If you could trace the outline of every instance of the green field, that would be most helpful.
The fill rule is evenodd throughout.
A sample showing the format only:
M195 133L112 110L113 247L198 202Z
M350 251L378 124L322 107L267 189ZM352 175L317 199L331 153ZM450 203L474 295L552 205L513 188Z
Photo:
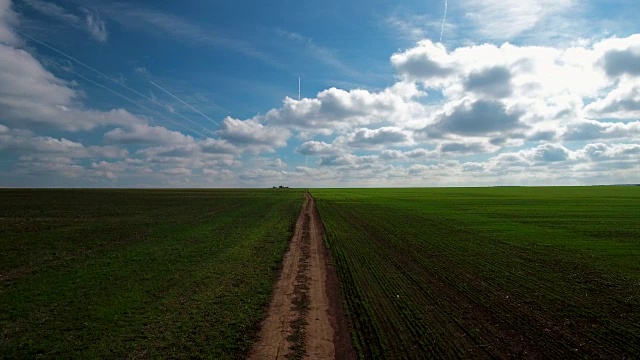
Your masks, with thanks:
M302 190L0 190L0 355L5 358L104 358L206 357L211 358L244 358L253 342L303 199Z
M362 358L370 358L485 357L583 358L587 357L630 358L640 354L640 187L583 187L513 188L388 189L313 189L326 230L326 240L337 266L347 315L351 324L352 340Z
M511 188L385 189L313 189L326 230L325 239L338 270L342 296L351 327L352 340L361 358L492 357L583 358L587 357L630 358L640 351L640 187L591 187ZM0 190L0 354L7 358L139 358L175 357L244 358L253 344L303 199L301 190Z

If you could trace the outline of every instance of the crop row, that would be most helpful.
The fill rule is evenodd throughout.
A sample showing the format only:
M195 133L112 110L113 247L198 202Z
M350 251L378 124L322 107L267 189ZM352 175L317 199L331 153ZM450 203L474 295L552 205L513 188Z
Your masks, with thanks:
M363 358L481 357L592 356L616 357L637 354L640 349L640 291L638 275L629 276L640 261L637 250L640 245L627 238L616 239L587 237L576 232L576 228L591 234L598 233L598 225L588 224L590 230L579 226L584 218L571 214L587 212L580 201L568 201L556 195L518 193L506 194L498 189L475 190L466 195L460 190L395 190L314 190L326 231L326 240L338 269L345 306L352 328L353 343ZM636 223L612 203L610 208L598 207L599 216L605 211L633 235L638 235ZM608 260L610 253L584 244L606 241L610 251L626 251L627 261ZM520 207L525 207L527 216L507 218L494 216ZM631 196L630 203L640 204L637 197Z

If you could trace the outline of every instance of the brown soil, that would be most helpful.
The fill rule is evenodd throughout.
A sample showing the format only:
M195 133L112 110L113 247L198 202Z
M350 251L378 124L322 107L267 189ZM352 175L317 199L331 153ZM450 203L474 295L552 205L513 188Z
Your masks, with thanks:
M276 284L266 319L263 321L259 339L254 345L249 359L355 359L355 353L351 344L349 333L340 298L336 271L330 261L330 256L323 241L323 226L313 198L309 193L305 193L305 200L288 250L284 258L282 271Z

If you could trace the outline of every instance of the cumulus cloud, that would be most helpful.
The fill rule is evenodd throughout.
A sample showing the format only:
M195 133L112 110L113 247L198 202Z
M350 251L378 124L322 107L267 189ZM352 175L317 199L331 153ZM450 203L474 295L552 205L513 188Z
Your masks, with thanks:
M283 105L251 120L268 128L286 128L305 139L315 135L338 135L331 146L342 151L426 144L435 145L444 150L461 149L475 150L494 151L505 146L521 146L526 141L545 142L577 138L580 128L594 122L610 137L626 124L601 122L597 119L614 114L625 121L635 113L635 89L608 75L601 64L606 53L614 49L627 49L637 39L633 36L625 39L608 39L595 43L565 48L517 46L506 43L500 46L490 44L465 46L450 51L425 39L412 48L394 54L390 60L400 76L399 81L391 87L375 92L360 89L348 90L333 88L319 92L316 97L299 100L285 98ZM441 104L421 101L430 90L441 91L445 98ZM319 143L308 143L298 148L298 152L305 155L320 154ZM221 137L232 142L230 137L221 133ZM233 141L242 141L242 134Z
M79 142L70 140L65 138L57 138L49 136L39 136L28 130L20 129L12 129L0 124L0 149L9 152L13 152L22 156L42 158L50 158L54 157L68 159L91 158L122 158L128 155L127 149L114 146L86 146Z
M236 175L233 171L226 169L203 169L202 172L207 180L222 181L230 181L235 179Z
M337 141L342 142L351 147L358 148L372 148L384 146L386 147L390 146L407 145L410 141L410 137L408 133L397 127L383 127L376 129L372 129L364 128L358 129L350 133Z
M450 133L454 134L474 136L500 132L508 132L523 127L519 120L522 114L520 111L509 111L501 102L480 100L475 102L466 101L461 103L454 108L452 112L442 114L436 123L423 129L428 135L437 137L442 134Z
M471 91L485 95L486 94L501 98L507 97L512 94L511 79L511 72L505 67L497 66L480 71L471 73L465 81L464 86L465 90Z
M88 148L91 154L95 154L98 157L113 159L118 158L124 158L129 155L129 151L125 148L120 147L116 146L109 145L105 146L89 146Z
M194 139L190 136L185 135L177 131L167 129L167 128L159 126L153 126L146 124L134 124L124 129L122 128L116 128L104 134L103 138L108 142L128 144L138 143L147 144L156 144L169 145L194 143Z
M91 164L91 168L94 172L95 177L96 176L102 177L113 180L116 179L128 169L127 163L123 162L114 162L100 161L98 162L94 162Z
M254 152L263 152L261 151L273 152L276 148L286 146L288 138L291 136L291 132L287 129L272 127L268 127L260 123L256 119L242 120L226 117L216 133L221 139L225 140L233 145L246 148Z
M445 174L442 164L452 165L452 174L474 173L495 179L509 169L544 171L568 171L577 167L578 153L562 142L605 140L627 140L637 138L637 121L628 121L635 116L636 86L630 79L630 69L617 73L607 73L602 59L613 49L626 50L636 41L636 36L621 39L607 39L593 43L587 42L567 48L519 46L506 43L500 46L490 44L465 46L449 51L440 45L426 40L407 50L394 54L390 60L400 76L399 81L392 87L379 91L329 89L319 93L317 97L298 101L287 98L281 108L271 110L264 117L265 126L285 126L305 136L336 134L333 141L306 141L295 150L299 154L319 157L318 166L334 172L346 172L335 178L357 175L360 180L366 174L387 178L402 179L418 174ZM489 160L466 163L446 162L461 156L492 156ZM430 91L440 91L444 98L439 104L422 101ZM536 141L538 146L515 152L499 153L502 148L520 148ZM371 155L370 150L379 150L379 155ZM525 181L525 177L512 177L518 181ZM404 168L392 164L410 164ZM620 122L610 121L614 117L620 118Z
M493 137L492 143L496 145L515 144L522 143L514 140L525 138L534 141L557 140L565 129L573 124L615 118L627 121L638 119L638 85L633 78L635 62L627 54L623 61L611 63L610 55L613 51L629 53L634 52L640 39L637 34L624 38L612 38L589 44L564 48L517 46L506 43L500 46L488 44L461 47L450 51L427 40L421 42L415 47L393 55L392 62L404 79L421 82L426 88L441 91L447 101L439 108L435 108L435 115L425 119L433 136L441 136L436 130L467 136L478 135L482 129L472 129L471 125L488 124L487 131L505 131L509 124L520 127L521 131L514 132L508 136ZM441 73L425 72L417 65L405 66L408 62L423 63L426 68L445 68L449 70ZM473 121L482 118L481 112L493 118L482 121ZM566 132L567 136L575 137L575 129ZM597 126L611 128L606 121ZM624 127L622 123L616 123L614 128ZM466 128L472 130L465 133L459 131ZM502 110L496 100L503 104ZM432 123L440 123L439 128Z
M305 156L314 155L323 155L332 154L337 151L332 144L330 144L320 141L308 141L300 145L295 151Z
M506 176L512 175L514 172L539 176L549 179L552 178L565 184L587 182L592 181L589 177L599 178L603 173L607 173L615 178L629 178L633 172L640 170L640 144L617 144L609 145L602 143L587 144L583 148L573 151L560 144L547 143L531 148L509 153L502 153L486 161L483 166L483 171L494 176L502 174Z
M265 158L258 158L254 160L256 165L259 167L263 167L275 169L280 169L287 168L287 165L282 159L278 158L273 159Z
M466 141L464 142L448 142L439 144L437 150L442 153L451 154L478 154L492 152L499 148L480 141Z
M193 172L189 169L185 168L169 168L167 169L162 170L162 174L175 175L190 176Z
M621 75L640 76L640 45L639 45L623 50L611 50L605 53L603 60L603 65L607 75L615 77Z
M380 157L372 155L359 156L351 154L343 154L345 155L331 156L326 156L321 158L320 165L323 166L336 166L344 168L356 168L364 165L369 166L377 162Z
M603 122L592 120L586 120L578 122L569 125L563 137L568 141L602 140L605 139L636 139L640 138L640 121L637 121L625 123Z
M269 169L261 169L251 168L240 172L239 177L241 180L248 181L259 181L260 183L279 182L290 180L289 172L285 171L281 171Z
M604 98L600 99L589 104L585 107L585 111L589 116L597 118L640 119L640 82L624 82L615 89L607 94Z
M264 181L302 185L386 186L391 185L416 186L550 183L590 183L607 173L616 179L639 179L640 167L640 86L639 79L640 35L576 42L569 46L522 46L511 44L471 44L449 49L425 39L392 55L389 60L397 75L395 83L378 90L329 88L301 101L286 97L280 106L248 119L225 118L213 137L198 138L157 124L153 118L136 115L124 109L100 110L90 108L80 85L52 73L25 48L12 29L18 19L7 0L0 1L0 150L16 159L11 173L42 177L43 173L117 184L125 178L136 179L136 184L180 186L264 186ZM539 26L546 17L563 12L572 1L528 0L516 4L485 0L469 5L471 23L488 38L513 38ZM87 28L99 42L108 40L107 28L97 12L79 9L79 16L59 5L39 0L25 0L29 6L56 19ZM502 11L509 14L511 22L478 23L476 16L494 17ZM299 155L315 157L309 166L299 166ZM166 28L165 17L154 16L152 20ZM289 155L292 140L302 143ZM133 71L145 75L144 67ZM208 36L205 43L216 43Z
M420 93L413 88L400 86L390 88L380 92L370 92L366 90L358 89L348 91L332 88L319 92L316 98L297 100L286 97L281 108L270 110L265 116L266 123L293 129L298 131L329 135L339 130L346 130L358 126L364 126L376 124L408 122L420 114L423 109L420 105L410 101L406 101L406 96L415 96Z
M242 149L235 146L224 140L208 138L198 142L201 151L205 153L212 154L239 154L243 151L240 150Z
M544 144L535 148L533 151L532 157L534 161L543 162L553 162L564 161L568 159L570 153L568 149L563 146L559 144Z
M415 47L393 55L392 63L403 77L424 83L427 88L440 89L444 91L446 96L453 99L465 97L467 91L477 89L477 97L487 92L491 95L507 96L512 94L519 97L523 96L529 98L568 94L593 95L611 82L596 65L601 50L585 48L556 49L551 47L517 46L506 43L499 46L488 44L461 47L449 52L440 45L426 40L421 42ZM436 77L419 70L419 66L405 67L406 59L415 58L414 53L422 54L415 62L422 61L430 67L435 62L437 66L449 68L445 77Z
M428 40L423 40L415 47L403 52L395 54L391 56L391 63L397 70L399 74L411 80L419 80L445 78L456 72L455 69L458 66L448 54L442 44L436 44Z

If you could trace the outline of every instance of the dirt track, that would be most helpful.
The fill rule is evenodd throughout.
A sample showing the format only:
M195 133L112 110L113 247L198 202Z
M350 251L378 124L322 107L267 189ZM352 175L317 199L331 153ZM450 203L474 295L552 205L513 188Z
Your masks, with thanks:
M355 354L350 341L349 333L340 300L337 276L322 238L323 228L314 200L309 193L305 191L305 200L288 250L284 257L282 271L276 285L266 318L263 323L259 339L254 346L249 359L336 359L355 359Z

